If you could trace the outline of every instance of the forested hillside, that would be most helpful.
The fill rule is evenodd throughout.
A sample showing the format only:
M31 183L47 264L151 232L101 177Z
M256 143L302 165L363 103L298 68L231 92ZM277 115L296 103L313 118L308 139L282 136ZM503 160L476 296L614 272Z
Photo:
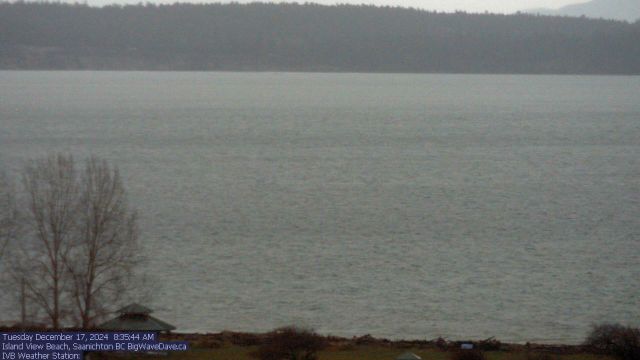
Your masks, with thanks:
M344 5L334 6L283 4L188 4L91 7L84 5L18 2L0 4L0 68L8 69L235 70L393 72L512 73L640 74L640 22L630 23L594 19L538 16L532 15L448 14L401 8Z

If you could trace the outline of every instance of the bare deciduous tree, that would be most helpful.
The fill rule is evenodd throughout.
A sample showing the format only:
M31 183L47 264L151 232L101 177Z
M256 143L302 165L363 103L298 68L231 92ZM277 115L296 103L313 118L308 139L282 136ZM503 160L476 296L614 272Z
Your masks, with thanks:
M17 213L15 203L13 187L4 173L0 173L0 259L1 261L5 251L10 240L15 237L15 233L17 228Z
M65 294L66 286L69 285L64 259L68 257L73 247L73 235L77 228L78 204L77 200L79 195L78 180L72 156L55 155L44 159L32 161L26 166L23 177L26 199L27 226L30 234L29 241L21 241L21 259L14 267L19 273L20 280L26 284L28 296L45 311L54 329L59 328L64 314L62 304Z
M15 285L11 278L12 272L11 261L3 261L3 256L9 251L10 245L14 245L17 238L17 232L19 223L18 218L18 213L15 200L15 189L7 176L2 172L0 172L0 281L2 281L2 286L12 287ZM9 291L5 291L4 294L17 296L21 306L21 319L24 324L26 315L26 298L23 290L20 295ZM20 290L24 289L23 282L21 282Z
M23 180L25 193L23 205L25 209L24 233L11 249L11 276L14 288L21 289L20 302L34 305L45 313L53 328L58 328L70 318L78 326L86 328L93 326L95 321L112 307L117 306L133 285L134 268L139 262L140 257L137 250L137 216L128 206L125 189L118 169L95 157L89 159L79 173L71 156L58 155L30 162L24 171Z
M88 160L80 178L80 189L78 221L78 229L73 249L65 263L73 281L71 293L75 309L76 320L84 329L93 326L95 319L105 314L108 305L116 304L129 289L134 268L139 262L137 247L137 218L135 212L129 209L124 186L117 168L111 168L107 162L93 157Z

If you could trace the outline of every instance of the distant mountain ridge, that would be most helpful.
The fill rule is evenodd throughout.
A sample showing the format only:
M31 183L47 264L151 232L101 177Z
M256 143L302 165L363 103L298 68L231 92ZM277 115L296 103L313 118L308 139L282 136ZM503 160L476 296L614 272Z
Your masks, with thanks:
M367 72L466 73L589 74L640 74L640 23L552 16L451 13L438 13L414 9L348 5L326 6L311 4L193 4L179 3L168 5L141 4L137 5L95 7L79 4L12 2L0 2L0 69L183 70Z
M528 13L547 15L580 16L584 16L592 18L599 18L621 20L632 22L640 19L640 0L592 0L592 1L568 5L558 9L530 9L523 12Z

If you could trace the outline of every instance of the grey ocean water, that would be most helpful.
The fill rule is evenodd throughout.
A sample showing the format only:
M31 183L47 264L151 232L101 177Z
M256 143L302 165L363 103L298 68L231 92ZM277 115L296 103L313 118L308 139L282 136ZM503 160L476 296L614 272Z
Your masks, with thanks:
M11 173L19 170L27 159L61 151L81 157L96 153L121 167L133 203L141 213L142 241L149 260L146 271L154 275L157 287L153 304L158 316L186 331L261 331L292 323L313 326L320 332L347 336L368 334L397 338L497 338L508 341L580 342L592 323L606 320L640 324L640 77L505 76L246 73L0 72L0 160Z

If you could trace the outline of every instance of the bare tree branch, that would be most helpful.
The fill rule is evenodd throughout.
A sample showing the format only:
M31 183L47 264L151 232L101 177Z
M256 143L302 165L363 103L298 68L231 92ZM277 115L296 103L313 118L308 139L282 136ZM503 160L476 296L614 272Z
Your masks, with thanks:
M136 212L129 208L126 192L118 169L109 165L106 161L94 157L87 159L79 174L72 156L57 155L42 159L31 161L23 171L24 201L20 205L24 207L25 218L24 223L25 233L11 246L10 277L15 288L21 288L21 305L27 300L45 313L53 328L59 328L64 321L72 320L77 325L88 329L111 308L117 305L134 285L134 270L140 263L138 252L138 225ZM11 218L2 211L0 221L2 235ZM4 235L0 239L0 251L5 248L6 241Z
M139 262L136 251L138 234L137 219L135 212L129 209L123 184L118 169L110 167L106 161L93 157L87 160L80 182L81 186L79 228L73 253L66 263L70 273L74 274L73 290L78 318L82 321L79 325L85 328L93 326L96 319L104 315L105 304L113 304L119 300L133 276L133 269Z
M30 162L24 170L23 181L28 203L28 223L35 231L33 236L28 239L32 241L31 246L23 246L22 254L26 259L22 260L21 278L26 280L29 294L46 312L53 328L60 328L63 315L62 305L68 280L64 263L64 259L73 246L73 232L76 226L78 211L78 181L72 156L57 155Z
M15 195L14 188L5 174L0 172L0 261L1 261L6 250L10 240L15 238L17 229L17 210L15 202Z

